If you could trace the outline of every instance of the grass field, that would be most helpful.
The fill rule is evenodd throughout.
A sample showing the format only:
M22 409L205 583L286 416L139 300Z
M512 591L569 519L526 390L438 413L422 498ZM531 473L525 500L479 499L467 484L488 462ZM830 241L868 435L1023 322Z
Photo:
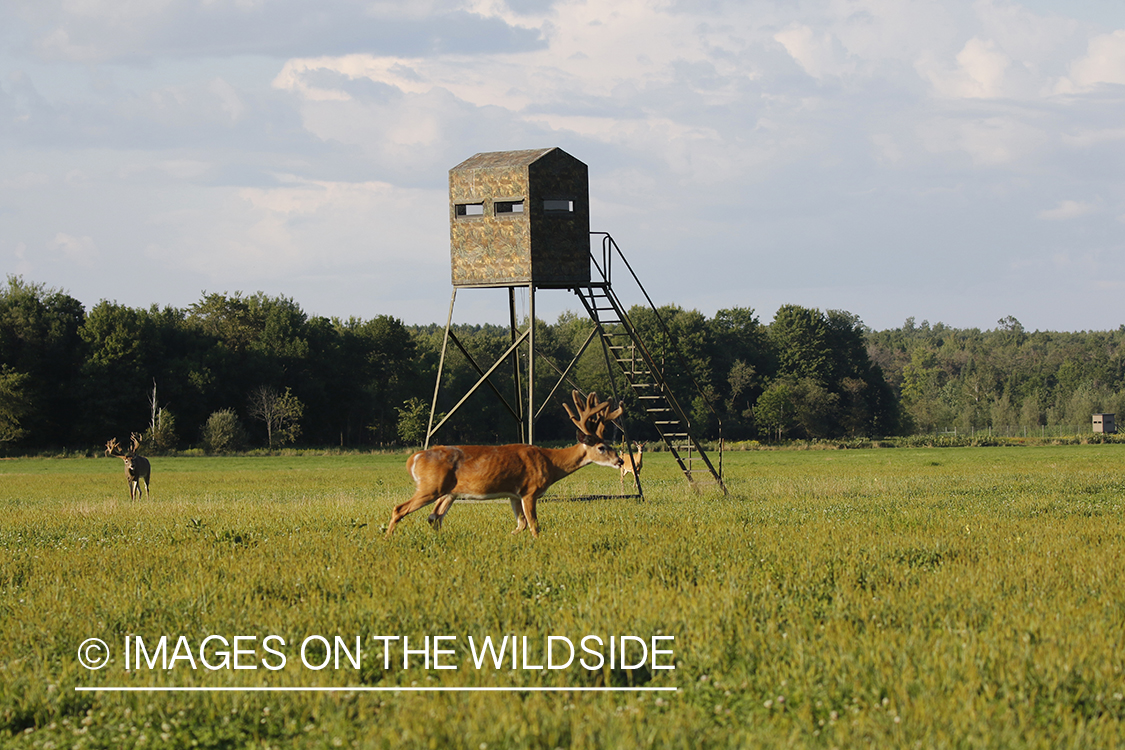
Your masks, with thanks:
M508 534L514 523L506 503L455 504L440 535L432 532L422 511L405 519L389 541L381 535L392 506L411 494L403 455L153 459L152 498L130 503L119 461L107 459L0 460L0 745L20 747L447 747L467 749L585 747L1125 747L1125 445L728 453L729 499L689 493L664 454L645 455L646 500L541 503L542 538ZM584 636L674 636L661 644L675 653L633 669L587 669L575 661L563 670L475 666L468 638L527 636L526 666L542 666L547 636L566 636L576 647ZM75 687L676 687L677 692L84 692ZM362 648L361 660L315 670L300 661L300 644L315 634ZM243 639L242 669L191 667L209 635ZM376 635L406 637L419 652L425 636L447 636L437 670L416 653L405 670L396 640L388 664ZM617 491L617 473L591 466L555 486L559 495ZM124 666L124 638L142 638L149 654L164 634L171 668ZM110 645L109 665L94 672L78 664L79 644L94 636ZM285 667L264 648L267 634L284 638ZM307 659L313 666L331 655L312 640Z

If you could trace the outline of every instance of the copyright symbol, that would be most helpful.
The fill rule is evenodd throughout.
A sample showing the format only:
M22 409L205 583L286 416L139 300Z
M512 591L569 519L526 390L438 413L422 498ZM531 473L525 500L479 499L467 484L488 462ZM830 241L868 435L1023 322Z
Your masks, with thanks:
M97 670L102 668L108 663L110 656L108 645L103 641L97 638L89 638L80 645L78 651L78 659L80 664L89 670Z

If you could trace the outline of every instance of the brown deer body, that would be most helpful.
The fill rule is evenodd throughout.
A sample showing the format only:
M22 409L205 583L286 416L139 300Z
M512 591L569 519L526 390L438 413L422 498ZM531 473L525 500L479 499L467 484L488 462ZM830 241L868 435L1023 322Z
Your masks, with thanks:
M620 468L621 482L622 490L624 478L628 473L633 473L635 477L642 468L643 450L645 443L639 443L637 451L624 457L623 463Z
M444 517L456 498L477 499L508 498L517 523L515 534L529 527L534 538L539 536L536 501L554 483L590 463L619 468L623 462L615 450L604 442L603 436L606 424L621 415L622 409L610 410L609 402L598 403L595 393L583 400L576 390L573 394L577 411L564 404L568 414L579 430L579 443L569 448L553 449L523 444L496 446L439 446L413 454L407 461L407 469L416 483L416 491L410 499L394 508L387 531L388 538L400 520L410 513L436 501L437 505L429 520L434 529L440 529Z
M143 478L145 495L149 497L151 469L150 463L146 458L135 455L141 444L141 438L136 432L131 435L132 443L130 452L126 454L121 450L115 437L106 443L106 454L123 459L125 472L131 500L139 498L141 493L140 483Z

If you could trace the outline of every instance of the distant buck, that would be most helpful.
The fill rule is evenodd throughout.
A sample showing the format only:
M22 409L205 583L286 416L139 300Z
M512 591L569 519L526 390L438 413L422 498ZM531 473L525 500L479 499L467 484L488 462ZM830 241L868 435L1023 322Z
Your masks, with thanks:
M150 477L151 471L150 463L146 458L136 455L142 441L141 436L137 433L131 433L131 449L127 454L122 451L115 437L106 443L106 454L120 458L124 461L125 473L129 488L131 500L139 498L141 493L140 480L144 480L145 497L149 496Z
M612 410L610 402L598 402L595 392L583 399L577 390L572 392L575 409L564 403L564 408L578 429L577 444L569 448L553 449L523 444L496 446L438 446L413 454L405 465L416 483L416 491L410 499L394 508L387 531L388 538L400 520L410 513L436 501L437 505L428 520L435 530L440 529L443 519L456 498L479 499L508 498L517 523L515 534L529 527L534 538L539 536L536 502L552 484L591 463L619 469L623 462L615 450L604 442L605 425L621 415L622 407Z
M636 452L624 457L620 470L621 485L623 490L623 482L626 474L633 473L636 477L642 468L643 450L645 443L639 443Z

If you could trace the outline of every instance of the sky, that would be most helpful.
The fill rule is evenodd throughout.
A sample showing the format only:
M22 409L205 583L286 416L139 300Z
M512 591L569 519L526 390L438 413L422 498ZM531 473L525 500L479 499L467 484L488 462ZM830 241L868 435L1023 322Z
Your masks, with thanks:
M5 0L0 5L0 274L62 290L91 307L103 299L134 307L186 307L212 291L292 297L309 315L365 319L390 314L409 324L445 323L451 298L447 171L475 153L558 146L590 166L591 229L611 233L654 300L713 315L719 308L750 307L767 323L782 304L848 311L876 330L898 327L908 319L990 330L1012 315L1028 330L1109 330L1125 324L1125 8L1121 0L666 0L410 0ZM454 322L504 322L509 312L503 291L461 290ZM535 299L540 318L581 308L568 292L540 292Z

